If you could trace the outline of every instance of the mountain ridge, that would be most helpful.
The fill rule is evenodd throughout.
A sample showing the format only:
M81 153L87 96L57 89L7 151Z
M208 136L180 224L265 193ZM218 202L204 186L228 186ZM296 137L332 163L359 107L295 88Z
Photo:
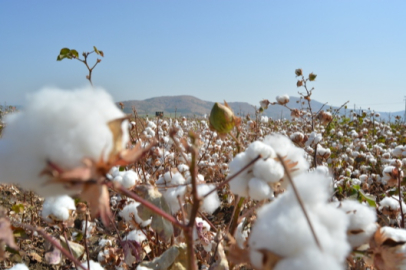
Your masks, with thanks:
M128 113L132 113L132 107L136 109L138 114L142 115L155 116L155 112L164 112L165 116L175 117L182 116L188 116L186 117L209 115L214 102L200 99L191 95L176 95L172 96L164 96L154 97L143 100L131 100L121 101L124 105L124 112ZM248 114L255 117L255 106L258 109L260 105L252 105L247 102L240 102L227 102L237 116L245 116ZM275 119L285 118L290 119L290 110L280 105L270 105L267 110L266 109L262 114ZM307 108L307 101L291 95L288 105L287 106L293 109L298 109ZM311 100L311 104L313 112L317 112L321 109L326 110L330 108L335 109L340 108L326 103L322 103L315 100ZM382 120L387 120L398 115L403 117L404 111L392 112L379 112ZM349 115L351 109L342 108L339 113Z

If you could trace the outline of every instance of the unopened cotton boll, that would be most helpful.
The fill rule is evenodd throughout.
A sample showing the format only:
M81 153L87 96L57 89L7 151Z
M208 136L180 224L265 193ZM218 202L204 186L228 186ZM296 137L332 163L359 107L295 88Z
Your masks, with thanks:
M0 141L0 182L19 184L26 189L35 191L41 196L51 196L76 193L77 191L66 191L62 184L46 184L50 180L49 176L40 174L47 165L48 160L64 170L69 170L81 166L84 158L89 158L95 161L106 160L113 148L113 135L108 125L110 121L124 117L124 113L117 107L108 93L100 88L87 88L71 91L65 91L58 89L44 89L34 94L30 95L23 111L11 115L6 118L7 126ZM123 149L129 140L128 127L128 121L123 121L121 128L123 136L121 145Z
M68 220L71 215L72 211L76 210L75 204L74 200L70 197L66 195L61 196L49 197L44 200L42 212L42 217L45 221L49 222L56 221L64 221Z

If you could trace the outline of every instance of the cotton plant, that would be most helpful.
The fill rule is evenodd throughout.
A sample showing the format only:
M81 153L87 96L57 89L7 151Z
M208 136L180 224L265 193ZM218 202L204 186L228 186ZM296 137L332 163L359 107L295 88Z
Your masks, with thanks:
M349 223L347 215L333 205L329 204L328 200L331 194L331 180L324 175L317 172L299 174L294 180L295 184L320 245L318 246L292 188L288 188L286 192L280 195L275 201L263 206L258 210L257 219L251 230L249 238L251 264L258 269L266 269L264 262L272 263L276 269L296 269L292 266L301 265L300 269L325 269L323 264L314 263L325 261L333 269L343 269L345 260L350 250L350 245L347 240L347 230ZM308 254L312 254L311 260Z
M243 197L250 197L256 200L271 199L274 197L274 190L279 182L284 179L285 175L284 169L277 157L277 153L284 159L292 175L297 175L308 169L308 163L305 158L305 154L303 150L294 146L289 138L281 135L271 135L264 138L263 142L259 141L255 141L249 145L245 152L240 153L229 163L230 176L236 173L248 164L259 155L261 155L260 159L254 163L252 167L236 176L230 183L230 190L234 193ZM288 181L284 181L285 187Z

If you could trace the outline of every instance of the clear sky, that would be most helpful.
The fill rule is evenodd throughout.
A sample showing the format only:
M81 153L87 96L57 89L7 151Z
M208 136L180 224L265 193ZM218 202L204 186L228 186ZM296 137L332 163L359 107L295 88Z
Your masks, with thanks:
M143 99L166 95L192 95L204 100L215 101L245 101L255 105L263 98L274 100L277 95L286 94L298 97L294 70L301 67L306 74L313 72L318 75L316 82L310 84L315 87L313 99L338 106L350 99L350 107L354 106L382 111L399 111L405 109L406 81L406 1L362 0L311 1L201 0L179 1L175 0L89 1L22 1L0 0L0 104L22 104L26 94L47 86L56 86L69 89L87 85L85 66L76 60L55 61L60 49L66 47L76 49L80 52L92 50L93 45L104 51L105 56L94 71L93 83L110 91L116 101ZM90 57L91 63L96 58Z

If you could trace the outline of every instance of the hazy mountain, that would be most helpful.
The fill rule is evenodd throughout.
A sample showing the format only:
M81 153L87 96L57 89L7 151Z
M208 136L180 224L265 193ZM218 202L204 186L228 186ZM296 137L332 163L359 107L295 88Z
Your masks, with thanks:
M122 101L125 113L132 113L132 108L134 107L139 115L144 115L155 116L155 112L163 111L166 116L179 116L185 116L189 117L198 116L209 115L214 102L202 100L192 96L184 95L179 96L164 96L146 99L147 100L136 100ZM255 117L255 107L253 106L259 107L259 103L254 105L244 102L227 102L237 115L244 116L248 114ZM263 114L274 119L285 118L290 118L290 110L279 105L270 105L268 109ZM299 108L307 108L307 101L296 97L290 97L290 101L287 105L292 109ZM331 105L312 100L311 104L313 112L317 112L321 109L326 110L332 107ZM390 113L386 112L379 112L382 120L388 120L390 116L393 119L397 115L404 116L404 111ZM341 108L340 113L349 115L350 109ZM331 108L335 109L339 107L334 106Z

